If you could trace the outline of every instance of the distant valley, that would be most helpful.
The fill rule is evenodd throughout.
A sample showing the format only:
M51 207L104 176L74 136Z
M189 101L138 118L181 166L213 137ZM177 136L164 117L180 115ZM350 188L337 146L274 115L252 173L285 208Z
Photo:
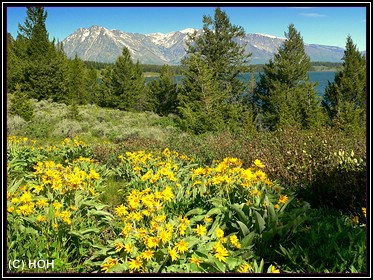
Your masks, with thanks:
M121 53L124 46L128 48L134 61L138 60L142 64L155 64L160 65L164 64L175 65L179 65L181 60L185 55L185 43L188 33L194 32L194 29L188 28L183 30L167 33L169 34L156 33L148 34L130 33L118 30L110 30L96 25L89 28L80 28L62 41L66 55L71 58L74 58L76 53L81 60L113 63ZM265 64L271 59L286 39L264 34L255 34L246 34L245 38L238 41L242 45L246 44L245 51L252 54L251 59L251 64ZM330 62L341 62L344 53L344 49L339 47L314 44L305 44L305 51L310 57L311 61Z

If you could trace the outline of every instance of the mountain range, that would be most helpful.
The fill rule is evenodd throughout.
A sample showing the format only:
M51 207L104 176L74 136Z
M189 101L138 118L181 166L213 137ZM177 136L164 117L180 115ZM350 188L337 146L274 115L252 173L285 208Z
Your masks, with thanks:
M185 43L188 37L187 33L192 33L197 29L188 28L183 30L172 32L166 34L160 33L143 34L126 32L118 30L111 30L95 25L88 28L80 28L62 41L66 55L71 58L74 58L76 53L81 60L112 63L116 61L117 57L121 55L124 45L128 48L134 61L138 60L142 64L163 64L176 65L180 64L181 59L185 56ZM255 34L246 34L245 38L238 40L239 44L246 44L245 52L252 53L251 58L251 64L266 64L274 55L286 39L265 34L253 33ZM330 62L340 62L344 54L344 49L339 47L314 44L304 44L306 53L310 56L311 61ZM200 34L203 30L197 30Z

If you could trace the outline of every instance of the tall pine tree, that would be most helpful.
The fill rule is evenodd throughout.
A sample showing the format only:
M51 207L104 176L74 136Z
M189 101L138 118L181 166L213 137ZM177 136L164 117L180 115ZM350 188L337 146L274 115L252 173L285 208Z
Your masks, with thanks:
M43 7L27 7L27 17L24 25L19 24L19 36L23 37L19 40L26 42L25 53L25 59L24 82L21 86L23 88L29 93L30 97L38 99L52 99L55 101L60 101L65 93L66 85L65 86L66 77L64 76L66 72L64 68L66 61L66 57L56 47L54 43L49 41L49 35L46 28L45 22L47 17L47 13Z
M100 103L110 107L117 108L121 110L138 111L142 111L146 106L144 105L146 101L144 97L146 93L145 90L145 79L141 67L139 63L134 64L129 51L127 47L124 47L122 51L122 55L118 57L113 67L108 67L104 72L103 78L101 86L103 99Z
M149 91L150 96L153 101L154 105L154 110L157 114L162 115L167 115L171 113L176 113L177 103L177 86L175 78L171 69L168 65L163 65L160 71L160 76L158 80L154 80L149 83L148 87L150 92Z
M346 46L343 58L342 70L336 73L334 83L329 83L325 90L325 94L323 100L322 105L327 110L329 117L333 124L349 131L358 129L359 128L365 128L366 118L366 61L364 56L362 56L354 43L350 35L347 38Z
M293 24L290 24L287 33L285 32L286 39L283 45L279 49L277 54L265 65L255 92L254 97L255 102L262 116L257 116L257 119L262 119L262 123L257 125L274 130L283 126L296 126L302 128L308 128L320 124L322 117L318 99L314 88L316 84L309 82L308 72L310 68L310 59L305 52L303 40L299 33L295 28Z
M244 46L240 45L237 41L246 35L243 28L231 24L228 15L219 8L216 7L214 17L206 16L203 17L203 29L202 34L195 32L189 36L187 44L187 54L186 58L182 60L182 64L186 69L183 81L183 89L179 94L180 105L179 108L180 114L184 124L189 123L188 128L197 132L202 132L206 130L213 130L220 129L225 126L228 129L237 127L239 122L242 122L242 112L247 104L243 105L243 95L246 89L245 83L239 79L239 74L249 71L248 62L250 54L245 54ZM196 120L204 120L200 125ZM191 127L191 123L195 123L195 128Z

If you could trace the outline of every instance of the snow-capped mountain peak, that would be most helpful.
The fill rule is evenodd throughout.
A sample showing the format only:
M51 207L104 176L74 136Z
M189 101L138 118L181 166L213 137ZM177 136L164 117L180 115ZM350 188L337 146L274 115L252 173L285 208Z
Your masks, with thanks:
M198 31L198 29L190 28L188 28L178 31L184 34L194 33L194 31Z
M166 34L158 32L147 34L131 33L122 31L115 29L111 30L95 25L88 28L80 28L62 41L66 55L71 58L74 58L76 53L83 60L102 62L115 62L122 52L124 45L128 48L134 61L138 60L141 64L180 64L181 59L186 55L185 47L188 33L192 33L195 31L202 32L202 30L191 28L170 32ZM245 53L252 53L251 60L251 64L263 64L273 57L285 39L270 35L260 33L246 34L245 38L241 38L236 42L245 45ZM339 62L343 56L344 49L336 47L316 45L317 44L305 44L306 53L310 56L311 61L322 61Z

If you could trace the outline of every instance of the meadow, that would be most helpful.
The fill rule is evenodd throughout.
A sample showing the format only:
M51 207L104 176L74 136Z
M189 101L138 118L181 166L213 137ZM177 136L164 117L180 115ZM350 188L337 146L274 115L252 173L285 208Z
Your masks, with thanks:
M134 113L88 105L80 106L76 112L66 105L43 100L34 103L34 119L28 122L17 116L8 116L7 161L7 260L35 259L53 261L53 267L43 268L8 267L8 272L54 272L195 273L366 273L366 150L365 135L350 136L328 128L306 131L289 128L273 132L232 133L226 132L193 135L180 131L173 116L162 117L150 112Z

